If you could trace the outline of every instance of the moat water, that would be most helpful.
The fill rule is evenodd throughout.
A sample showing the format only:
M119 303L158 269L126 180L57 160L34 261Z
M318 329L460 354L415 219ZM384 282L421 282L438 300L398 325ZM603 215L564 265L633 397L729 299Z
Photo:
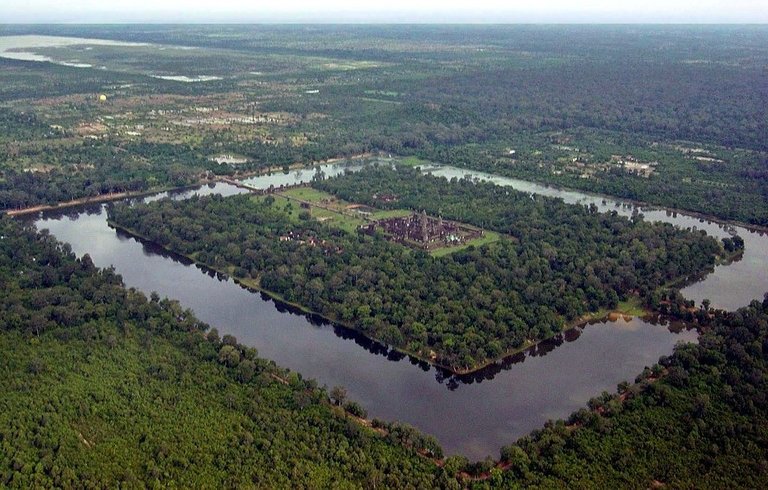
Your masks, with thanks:
M224 279L108 227L105 203L57 212L51 212L34 219L39 229L47 228L59 239L70 243L77 255L89 254L97 266L114 266L128 286L177 299L222 333L235 335L240 342L257 348L261 355L330 387L340 385L369 411L369 416L406 422L437 437L448 454L460 453L474 460L497 455L499 448L543 425L549 419L564 418L604 390L613 392L620 381L632 381L644 367L653 365L660 356L671 354L676 343L696 341L696 332L660 323L638 319L600 322L573 330L535 348L471 376L457 377L392 351L353 332L295 312L261 294L245 290L229 279ZM683 292L696 301L709 297L716 306L732 309L748 304L768 290L768 237L735 227L747 245L742 261L719 267ZM612 200L594 196L471 172L474 176L486 178L525 191L561 197L568 202L595 203L603 210L613 209L628 214L633 210ZM647 219L661 219L684 227L695 226L717 236L727 236L728 228L679 214L642 209ZM248 184L260 186L285 185L310 180L316 171L301 171L249 179ZM232 194L244 192L230 185L218 184L171 195L180 200L195 194ZM450 177L471 173L457 168L441 167L430 171ZM328 175L344 171L345 165L335 164L321 169Z

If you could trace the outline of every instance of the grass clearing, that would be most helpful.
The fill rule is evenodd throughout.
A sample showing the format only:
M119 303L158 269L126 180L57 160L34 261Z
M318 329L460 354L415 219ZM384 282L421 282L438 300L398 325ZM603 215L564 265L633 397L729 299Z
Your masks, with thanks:
M434 257L442 257L465 249L471 246L479 247L497 242L502 238L501 234L491 231L486 230L483 236L469 241L466 243L452 247L445 247L434 250L429 253Z
M408 210L404 209L395 209L393 210L377 210L372 213L371 217L376 220L384 219L388 218L397 217L403 217L412 214L412 212Z
M309 188L295 188L280 194L276 193L269 196L255 196L251 198L256 202L262 202L271 196L274 200L273 207L284 210L292 221L298 224L301 220L299 216L302 211L309 211L311 217L329 226L345 230L350 233L355 233L358 227L365 222L363 218L353 215L354 211L344 212L343 208L347 203L341 202L339 210L329 209L313 205L308 209L302 208L300 203L295 199L300 199L309 202L319 202L331 195Z
M349 215L321 208L313 207L311 210L312 217L330 226L342 229L350 233L356 233L358 227L365 223L364 219Z
M350 233L356 233L358 228L367 222L366 218L376 220L386 219L396 217L405 217L411 215L412 211L405 209L382 210L365 206L366 209L374 209L366 216L358 213L354 208L355 204L337 198L332 194L307 186L290 189L270 195L274 200L273 206L284 210L293 222L300 222L299 214L303 211L309 211L311 217L329 226L344 230ZM496 242L502 238L501 234L486 230L483 236L453 247L442 247L429 252L434 257L441 257L473 246L478 247ZM269 196L252 196L254 202L263 202ZM310 209L302 208L299 200L310 204Z
M263 203L268 197L272 197L274 200L272 206L278 209L284 210L291 220L295 222L299 222L299 216L300 207L298 203L280 195L273 194L266 196L254 196L251 198L254 202Z
M628 300L619 302L615 311L628 315L639 317L644 316L650 312L644 307L640 298L635 296L631 296Z
M401 159L398 159L398 163L403 165L412 167L427 166L432 164L432 162L425 160L419 158L415 156L409 156Z
M320 202L326 200L330 201L333 200L338 200L332 194L310 187L300 187L291 189L281 192L282 195L310 202Z

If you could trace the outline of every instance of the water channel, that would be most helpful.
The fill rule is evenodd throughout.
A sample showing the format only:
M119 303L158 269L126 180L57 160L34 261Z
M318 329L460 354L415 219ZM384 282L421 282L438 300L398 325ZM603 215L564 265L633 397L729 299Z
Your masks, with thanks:
M61 241L69 242L78 255L89 253L96 265L103 267L113 265L128 286L174 298L223 333L235 335L241 343L256 347L261 355L328 386L341 385L375 417L406 422L437 437L448 454L460 453L474 460L497 455L500 447L543 425L545 421L567 416L604 390L613 391L620 381L631 381L646 366L654 364L660 356L670 354L677 342L696 341L695 332L637 319L595 323L573 331L473 376L459 378L397 354L349 331L291 311L260 294L247 291L228 279L223 279L118 232L107 225L105 203L44 214L35 220L39 229L46 228ZM691 299L711 298L713 305L731 309L745 305L768 290L768 237L736 227L747 244L743 260L718 269L683 292ZM432 168L433 173L450 177L471 174L525 191L561 197L568 202L595 203L603 210L615 209L625 214L633 211L604 198L448 167ZM684 227L695 226L717 236L727 236L726 228L678 214L642 209L647 219L661 219ZM306 170L248 179L248 184L263 187L307 181L315 172ZM235 194L243 191L227 184L218 184L172 195L182 200L193 194ZM344 171L346 165L336 164L322 167L326 176Z

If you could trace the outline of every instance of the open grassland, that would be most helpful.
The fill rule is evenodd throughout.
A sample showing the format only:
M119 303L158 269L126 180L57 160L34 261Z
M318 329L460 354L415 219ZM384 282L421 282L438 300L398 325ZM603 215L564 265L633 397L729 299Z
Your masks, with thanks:
M376 209L371 213L371 217L375 220L397 217L401 217L411 215L412 211L404 209L400 209L384 210Z
M306 187L302 187L286 190L280 194L297 199L310 202L317 203L325 201L329 202L337 200L332 194L308 186Z

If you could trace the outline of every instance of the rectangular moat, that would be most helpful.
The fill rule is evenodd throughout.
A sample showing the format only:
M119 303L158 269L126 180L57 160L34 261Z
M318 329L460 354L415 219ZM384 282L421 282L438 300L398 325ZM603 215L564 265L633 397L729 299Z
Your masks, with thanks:
M486 378L458 378L384 350L378 351L360 339L328 325L321 326L300 315L291 314L279 306L232 283L169 257L108 227L104 206L99 205L29 217L61 240L68 242L79 256L87 252L98 267L114 266L129 286L181 300L184 306L192 308L200 319L248 345L258 348L261 355L328 386L345 385L351 398L360 402L372 417L404 421L438 437L448 454L462 454L474 460L498 453L498 449L552 419L567 416L603 390L613 391L620 381L631 380L646 366L652 365L662 355L669 355L677 342L695 341L695 331L672 332L667 326L637 319L601 323L568 331L562 338L495 367ZM690 299L711 298L721 306L732 308L743 306L766 289L765 265L768 258L768 242L764 235L737 228L747 242L744 259L727 266L719 266L701 282L688 288ZM618 201L571 191L564 191L482 173L483 178L529 192L560 197L569 203L594 204L602 211L629 215L631 211L614 205ZM697 226L716 236L729 236L723 226L663 210L642 209L647 219L663 221L684 227ZM221 183L173 195L173 199L185 199L194 194L236 194L246 191ZM449 178L465 176L469 171L448 166L432 171ZM313 177L310 170L282 175L287 185ZM275 184L274 175L250 179L249 184L264 187ZM328 174L347 167L326 167Z

